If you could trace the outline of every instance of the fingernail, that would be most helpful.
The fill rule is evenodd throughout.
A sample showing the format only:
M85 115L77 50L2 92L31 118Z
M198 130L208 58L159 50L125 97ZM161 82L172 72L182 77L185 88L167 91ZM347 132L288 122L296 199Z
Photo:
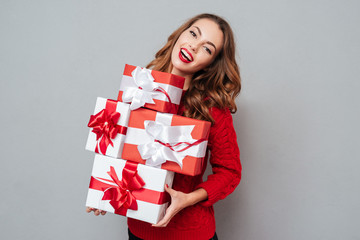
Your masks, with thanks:
M167 188L169 188L168 184L165 184Z

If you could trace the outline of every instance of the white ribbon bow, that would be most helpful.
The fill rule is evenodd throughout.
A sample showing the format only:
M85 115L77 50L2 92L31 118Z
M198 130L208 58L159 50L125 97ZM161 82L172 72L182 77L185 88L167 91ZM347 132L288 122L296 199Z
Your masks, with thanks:
M158 91L159 87L154 81L154 79L151 74L151 70L145 69L147 68L136 67L131 74L137 87L130 87L126 88L123 92L123 102L131 102L130 109L134 110L144 106L146 102L147 103L154 104L156 103L152 100L154 95L158 94L157 89Z
M186 151L176 152L189 145L185 143L192 143L196 141L196 140L192 138L191 133L196 125L174 126L167 126L161 123L152 121L145 121L144 123L145 127L145 130L152 140L149 143L138 145L138 149L142 159L146 159L146 165L155 167L159 167L167 161L171 161L176 162L182 169L183 163L183 159L188 155ZM155 139L165 144L170 144L174 151L167 146L155 141ZM173 145L180 143L182 143L176 146Z

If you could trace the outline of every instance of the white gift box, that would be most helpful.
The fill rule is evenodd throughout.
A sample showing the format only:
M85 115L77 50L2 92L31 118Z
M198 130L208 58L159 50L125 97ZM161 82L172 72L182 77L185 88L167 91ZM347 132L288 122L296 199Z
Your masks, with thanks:
M96 154L94 161L93 169L86 202L86 206L107 211L113 213L155 224L162 219L165 213L170 197L165 191L164 187L165 183L171 187L174 177L174 173L166 170L154 168L144 165L120 159L116 159L102 155ZM127 203L124 203L121 208L115 209L111 201L114 201L117 205L116 199L126 199L126 194L132 194L136 200L135 201L137 206L135 210L124 207ZM144 184L141 188L134 190L126 186L134 185L139 177ZM105 197L107 191L120 192L122 189L123 193L109 198ZM109 175L112 167L117 176L115 178ZM134 172L137 178L125 177L128 176L133 176Z
M116 158L121 158L121 155L126 133L130 114L129 104L124 103L113 100L98 97L96 103L94 113L90 119L89 125L90 129L86 145L86 149L101 154L109 156ZM109 136L108 132L111 132L113 136ZM121 115L118 117L113 115L116 114ZM98 131L96 134L93 130ZM115 119L116 122L112 121ZM92 126L90 123L92 121Z

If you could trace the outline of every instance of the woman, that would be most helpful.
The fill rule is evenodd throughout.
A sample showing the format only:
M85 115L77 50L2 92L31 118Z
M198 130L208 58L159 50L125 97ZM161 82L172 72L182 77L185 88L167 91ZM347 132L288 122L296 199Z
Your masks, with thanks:
M207 165L203 165L202 174L195 176L187 176L180 174L175 174L173 189L165 185L165 190L171 195L171 202L163 219L157 224L153 225L133 219L128 219L129 239L168 239L204 240L216 239L214 211L212 205L219 200L224 198L232 192L240 182L241 174L241 167L236 135L233 125L231 114L236 111L235 98L241 89L239 72L235 57L235 45L232 30L226 21L216 15L208 14L202 14L192 18L185 23L170 36L165 46L157 52L155 59L146 67L159 71L168 72L185 77L184 95L182 106L178 114L197 119L212 121L209 139L209 148L211 152L210 162L212 166L213 174L209 175L207 181L203 182L202 178ZM88 208L87 212L94 211L95 215L104 214L106 212Z

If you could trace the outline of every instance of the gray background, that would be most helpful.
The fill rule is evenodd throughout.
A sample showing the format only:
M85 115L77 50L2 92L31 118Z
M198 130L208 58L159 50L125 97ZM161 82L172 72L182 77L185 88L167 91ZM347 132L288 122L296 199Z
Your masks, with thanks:
M243 89L237 101L239 110L234 116L243 167L243 179L236 191L226 199L215 205L218 232L220 239L236 240L283 239L360 239L359 224L359 167L359 94L359 58L360 54L359 1L287 1L283 0L267 1L164 1L69 1L32 1L0 0L0 108L1 188L0 221L1 239L126 239L126 218L110 214L100 218L87 214L84 207L93 157L93 153L84 150L88 132L87 123L97 96L116 98L124 63L143 66L150 61L155 53L166 41L167 36L189 17L202 12L216 13L227 18L236 34Z

